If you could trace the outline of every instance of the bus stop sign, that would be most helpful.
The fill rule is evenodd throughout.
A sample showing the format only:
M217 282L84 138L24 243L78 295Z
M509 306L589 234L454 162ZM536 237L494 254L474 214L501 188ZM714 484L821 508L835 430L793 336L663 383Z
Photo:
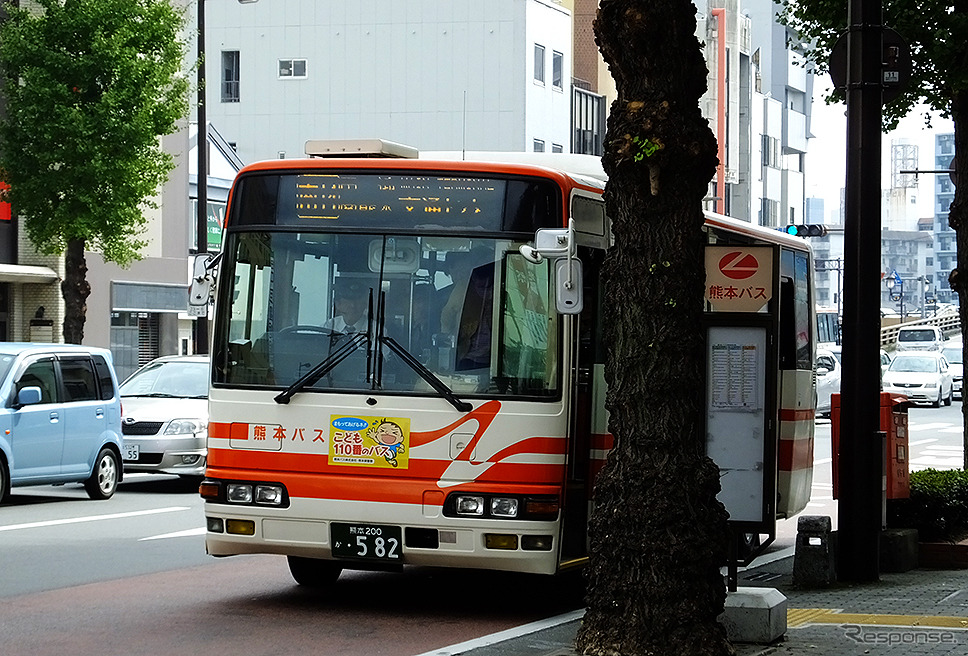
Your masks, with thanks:
M772 298L773 284L773 249L769 247L707 246L705 253L706 283L705 297L714 312L757 312Z

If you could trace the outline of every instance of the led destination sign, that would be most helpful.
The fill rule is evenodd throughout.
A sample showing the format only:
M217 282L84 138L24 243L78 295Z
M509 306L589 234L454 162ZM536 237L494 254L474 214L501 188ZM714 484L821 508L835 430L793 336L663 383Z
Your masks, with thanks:
M233 195L226 227L266 225L307 227L320 230L352 228L423 229L498 231L530 233L541 227L561 226L561 194L555 182L537 177L468 177L450 174L425 174L421 172L344 172L315 171L311 173L286 172L243 174Z
M403 217L412 222L425 223L432 219L442 223L458 222L464 224L480 223L472 218L486 213L495 218L503 213L505 182L500 180L400 175L343 175L309 174L290 177L294 186L294 208L296 216L303 220L338 220L365 215L391 215L396 221ZM371 218L375 223L384 223L390 216Z

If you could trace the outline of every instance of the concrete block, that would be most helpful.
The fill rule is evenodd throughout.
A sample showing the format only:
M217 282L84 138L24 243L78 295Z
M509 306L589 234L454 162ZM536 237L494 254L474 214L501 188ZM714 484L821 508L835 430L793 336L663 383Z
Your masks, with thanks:
M831 529L831 518L827 516L800 516L798 520L798 532L795 545L793 580L794 585L805 588L829 586L836 582L835 554L836 550L836 534Z
M906 572L918 567L919 557L919 546L918 531L914 529L886 529L881 532L879 539L879 568L881 572L894 573Z
M725 627L729 641L738 643L771 644L783 636L787 628L787 598L775 588L738 587L736 592L728 592L723 614L717 619Z

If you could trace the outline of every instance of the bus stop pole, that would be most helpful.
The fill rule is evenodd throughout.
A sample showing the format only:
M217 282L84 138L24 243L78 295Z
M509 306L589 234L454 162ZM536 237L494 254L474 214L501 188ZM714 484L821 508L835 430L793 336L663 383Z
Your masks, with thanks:
M881 0L848 0L847 126L847 173L846 186L843 374L840 437L837 571L842 581L866 582L878 580L881 521L882 455L879 433L880 258L881 72Z

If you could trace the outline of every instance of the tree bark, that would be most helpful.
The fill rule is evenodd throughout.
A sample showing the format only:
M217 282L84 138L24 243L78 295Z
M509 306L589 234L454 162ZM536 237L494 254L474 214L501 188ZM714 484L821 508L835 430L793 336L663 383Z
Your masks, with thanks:
M949 286L958 294L960 319L963 333L968 320L968 91L959 91L952 94L951 115L954 127L954 176L956 181L954 197L949 209L948 219L950 227L956 232L957 259L956 268L949 274ZM964 454L963 469L968 471L968 431L964 436ZM968 404L962 403L963 424L968 428ZM968 352L968 341L962 340L963 355Z
M609 177L605 198L616 242L605 260L605 315L614 319L605 324L607 404L615 446L596 484L594 513L591 522L586 615L577 637L577 650L586 655L727 654L733 652L716 618L724 610L725 583L719 569L726 562L727 513L716 497L720 488L718 467L705 456L705 354L702 327L704 277L702 204L717 163L715 139L698 105L706 86L706 68L696 36L695 6L688 0L602 0L595 26L596 40L617 84L618 97L609 115L603 164Z
M63 332L64 342L70 344L81 344L83 340L87 306L86 301L91 292L91 287L86 278L87 270L85 255L85 240L76 238L68 241L65 257L65 277L61 284L61 290L65 305L65 316L63 326Z

